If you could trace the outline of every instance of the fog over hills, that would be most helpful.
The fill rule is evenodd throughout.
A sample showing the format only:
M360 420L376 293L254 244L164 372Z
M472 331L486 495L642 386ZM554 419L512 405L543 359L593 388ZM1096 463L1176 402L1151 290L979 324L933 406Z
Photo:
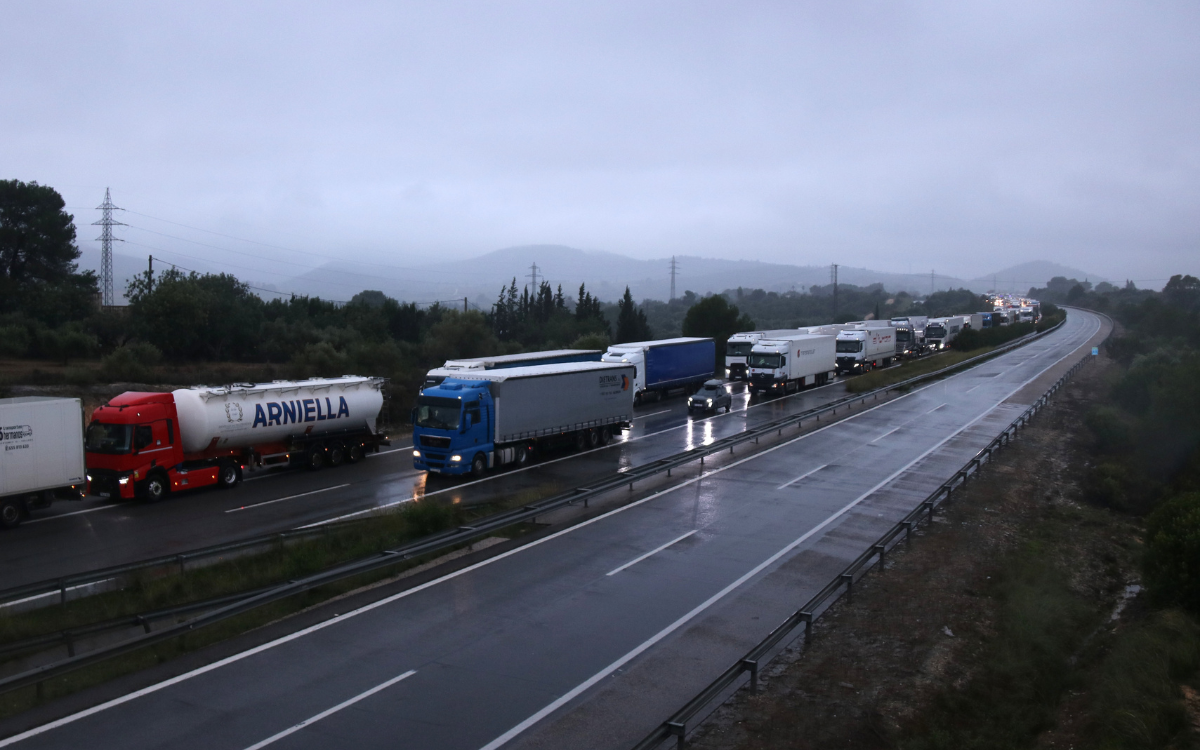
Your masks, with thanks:
M527 245L497 250L472 259L424 265L407 265L403 256L390 263L332 262L292 278L266 283L235 272L242 280L257 287L344 301L363 289L377 289L401 301L460 303L464 296L477 307L487 310L502 288L516 279L519 289L529 283L533 264L537 264L538 278L563 287L565 294L574 297L581 282L604 300L617 300L628 284L635 299L668 299L670 294L669 259L639 260L611 252L582 250L560 245ZM830 284L830 266L796 265L677 256L676 295L690 290L702 295L740 288L782 292ZM981 293L991 290L1022 293L1034 286L1043 286L1055 275L1100 282L1101 276L1047 261L1036 261L999 269L970 280L943 275L890 273L844 266L838 268L839 283L865 286L879 282L889 291L907 291L918 296L937 290L964 287ZM120 297L130 277L145 270L147 262L114 252L114 287ZM80 268L99 270L99 250L84 247ZM222 268L197 261L188 267L201 272L221 272ZM157 259L156 270L165 270L169 264Z

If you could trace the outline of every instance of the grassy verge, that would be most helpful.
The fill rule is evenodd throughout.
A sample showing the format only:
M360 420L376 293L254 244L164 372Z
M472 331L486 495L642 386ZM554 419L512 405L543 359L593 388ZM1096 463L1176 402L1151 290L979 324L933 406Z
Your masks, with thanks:
M973 357L993 351L995 346L966 352L950 350L929 358L905 361L900 366L871 372L849 379L846 385L848 392L857 393L874 390L898 382L953 366Z

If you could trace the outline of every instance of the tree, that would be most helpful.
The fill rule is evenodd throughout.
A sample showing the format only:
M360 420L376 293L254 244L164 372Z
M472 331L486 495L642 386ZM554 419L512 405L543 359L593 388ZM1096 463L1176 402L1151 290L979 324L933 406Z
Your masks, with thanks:
M130 314L135 332L143 339L156 346L167 357L174 360L223 359L250 359L257 353L259 332L263 319L264 303L233 275L186 274L172 268L153 280L143 276L135 277L128 285L126 295L130 302Z
M499 349L499 345L489 328L485 316L477 311L462 312L455 310L448 310L439 322L431 327L424 345L429 361L439 367L445 360L484 356L495 353Z
M72 216L64 210L65 203L57 191L50 187L16 180L0 180L0 311L21 310L38 320L52 326L71 320L79 320L92 313L97 289L95 276L92 272L77 273L76 261L81 254L75 245L76 232Z
M689 308L685 316L682 326L683 336L712 337L716 346L716 372L724 372L726 342L730 336L741 331L749 331L755 329L755 323L749 316L741 313L737 306L730 305L723 295L714 295L703 299Z
M616 343L623 343L652 339L652 334L645 313L636 306L632 298L629 287L627 287L622 299L618 304L619 310L616 335Z

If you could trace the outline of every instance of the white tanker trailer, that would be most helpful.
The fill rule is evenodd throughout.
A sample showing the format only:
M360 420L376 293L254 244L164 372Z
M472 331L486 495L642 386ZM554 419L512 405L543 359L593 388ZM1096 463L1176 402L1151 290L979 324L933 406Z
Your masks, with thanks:
M168 492L213 484L226 488L237 484L246 465L293 461L311 469L357 462L365 453L390 443L377 424L383 403L383 378L347 377L180 389L169 393L126 392L95 410L85 438L90 492L104 496L160 498Z

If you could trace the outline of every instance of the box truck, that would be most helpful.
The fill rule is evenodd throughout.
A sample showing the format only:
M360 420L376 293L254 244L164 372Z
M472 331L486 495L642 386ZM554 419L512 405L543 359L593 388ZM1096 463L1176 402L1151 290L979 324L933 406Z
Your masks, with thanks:
M603 351L599 350L558 349L553 350L452 360L448 360L440 367L429 371L425 380L425 385L434 385L465 370L488 370L531 365L599 361Z
M470 472L479 476L488 468L511 464L524 465L538 450L566 443L580 449L601 446L632 423L634 366L620 363L565 363L467 372L427 387L417 396L413 414L413 455L415 469L454 475Z
M647 393L654 393L660 397L665 396L669 390L682 388L689 393L714 376L715 356L715 344L711 338L685 338L680 338L611 345L601 359L602 362L634 365L635 370L634 379L634 404L640 404Z
M754 345L765 338L774 338L778 336L785 336L796 333L799 329L778 329L773 330L736 333L727 340L726 345L725 361L726 377L735 380L745 380L748 376L748 358Z
M835 335L795 333L788 336L762 340L754 345L750 358L749 390L752 396L761 392L785 394L791 390L798 390L807 385L823 385L836 375Z
M86 484L82 407L79 399L35 397L0 398L0 527L15 528L32 510L49 507L55 499L82 499Z
M94 411L86 435L86 454L90 492L102 496L159 500L170 492L214 485L225 489L237 485L246 465L289 462L314 469L359 461L365 453L389 444L377 421L383 405L383 378L347 376L336 378L194 387L166 393L125 392Z
M836 369L838 373L862 373L881 366L889 366L896 355L896 341L895 330L890 324L883 326L871 326L857 327L843 331L836 336Z

